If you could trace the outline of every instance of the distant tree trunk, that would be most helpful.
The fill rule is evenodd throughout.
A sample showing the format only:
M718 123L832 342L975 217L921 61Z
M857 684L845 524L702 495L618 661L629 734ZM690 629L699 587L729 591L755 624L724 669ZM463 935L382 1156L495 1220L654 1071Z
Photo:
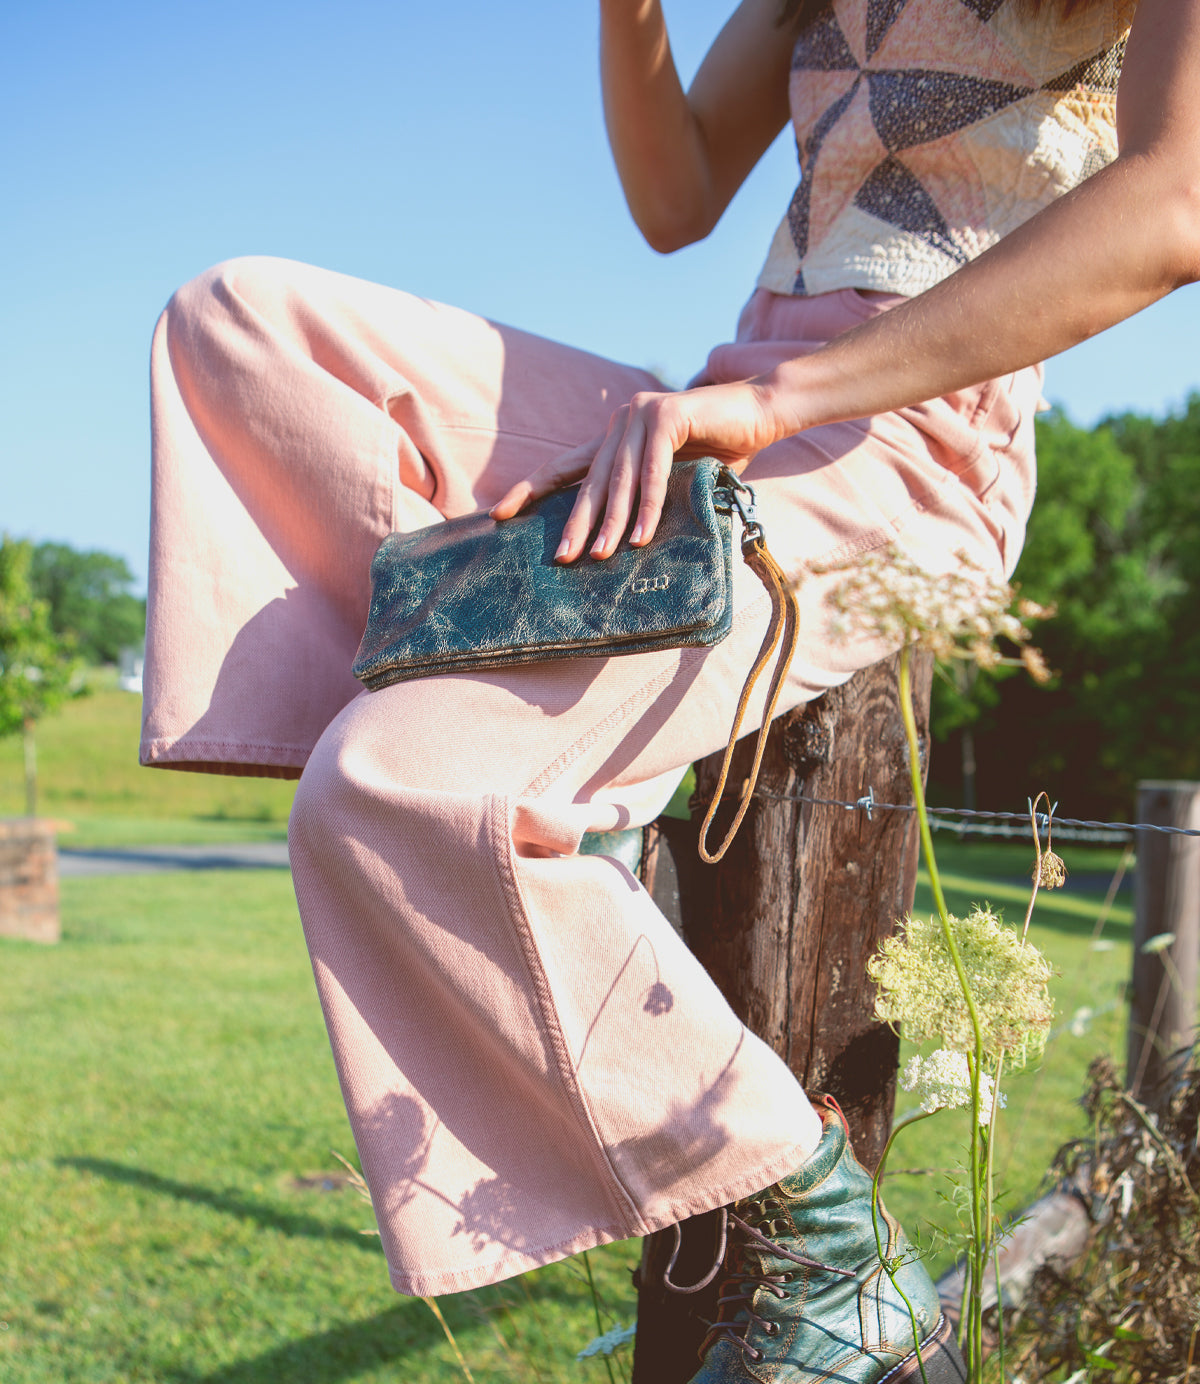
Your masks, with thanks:
M915 814L853 810L788 801L796 795L855 802L871 788L879 801L910 804L912 796L897 684L898 656L858 673L846 685L775 722L752 806L729 853L717 867L702 866L693 855L676 856L684 936L741 1019L780 1054L806 1088L835 1096L848 1117L857 1154L869 1169L875 1166L891 1127L899 1039L873 1015L873 991L865 976L865 963L911 906L916 881L918 834ZM639 1277L639 1323L634 1362L633 1384L684 1384L695 1371L695 1355L708 1319L716 1317L716 1285L692 1298L670 1294L661 1284L672 1235L662 1232L646 1239ZM700 1278L713 1254L713 1217L698 1217L684 1225L684 1252L674 1280L686 1282ZM913 661L914 698L923 745L928 745L928 705L933 661L923 656ZM719 756L697 764L697 801L708 801L719 770ZM748 741L737 750L729 784L741 784L752 752Z
M38 798L36 745L34 735L35 721L31 718L26 718L23 727L25 789L26 815L34 818L37 814L37 802Z
M974 735L970 726L964 726L961 733L962 789L962 806L970 812L976 809L976 760Z

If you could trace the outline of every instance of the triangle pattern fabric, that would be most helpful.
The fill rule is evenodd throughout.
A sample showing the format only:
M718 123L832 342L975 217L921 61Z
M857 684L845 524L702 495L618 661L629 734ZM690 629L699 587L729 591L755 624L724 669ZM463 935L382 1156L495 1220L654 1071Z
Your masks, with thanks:
M822 13L820 17L798 37L793 53L792 70L857 70L859 65L837 21L834 11L830 8Z
M1125 41L1123 38L1117 45L1100 54L1083 60L1044 84L1044 90L1066 93L1081 85L1093 89L1115 91L1125 52Z
M934 245L952 259L965 264L967 257L951 238L948 226L937 206L916 177L896 158L889 156L872 173L862 185L853 202L857 207Z
M829 134L841 119L854 100L860 84L857 79L846 93L821 116L813 130L802 151L804 158L812 164Z
M1004 2L1004 0L962 0L963 4L985 22L991 18Z
M1030 89L968 76L932 71L911 70L874 73L870 74L871 114L879 137L888 149L897 150L933 141L977 122L1029 94Z
M1112 102L1134 0L1096 0L1084 11L1061 17L1053 5L1036 18L1023 17L1022 0L830 0L796 38L788 94L803 176L774 242L759 284L783 292L816 292L858 283L891 291L919 291L982 250L1054 197L1112 159L1116 151ZM1058 111L1065 96L1070 109L1064 117ZM925 263L913 247L926 246Z
M792 240L802 260L808 249L808 239L812 178L806 178L798 185L788 210L787 217Z
M906 6L908 0L868 0L866 27L866 53L868 61L873 57L892 25Z
M908 0L870 61L871 71L899 71L915 69L967 75L994 81L1005 81L1017 86L1032 87L1038 85L1033 70L993 29L957 0L949 5L943 0Z

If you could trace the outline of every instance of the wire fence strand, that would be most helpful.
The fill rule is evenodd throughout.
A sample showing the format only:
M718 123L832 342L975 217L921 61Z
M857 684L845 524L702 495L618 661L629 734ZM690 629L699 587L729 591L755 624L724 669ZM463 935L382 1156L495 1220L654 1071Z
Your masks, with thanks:
M1032 836L1031 811L1022 813L954 808L926 808L932 826L980 835ZM1045 830L1049 824L1066 839L1127 840L1136 832L1145 831L1186 836L1200 836L1200 830L1147 823L1106 822L1095 820L1064 818L1055 814L1037 813L1036 819L1039 830ZM780 794L756 788L752 797L774 801L786 801L864 811L870 821L875 812L915 812L915 804L891 804L876 800L872 788L854 801L820 798L800 793Z

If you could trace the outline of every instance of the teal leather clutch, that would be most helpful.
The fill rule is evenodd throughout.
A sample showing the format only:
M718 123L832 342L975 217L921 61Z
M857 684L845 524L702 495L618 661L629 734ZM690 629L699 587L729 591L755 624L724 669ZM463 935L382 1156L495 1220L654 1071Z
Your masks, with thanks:
M567 657L610 656L687 646L712 646L726 637L732 625L732 517L736 512L743 526L742 554L772 594L774 618L743 692L726 756L726 769L753 683L782 640L754 767L733 827L720 851L710 856L705 845L708 823L723 790L723 779L701 837L701 857L715 860L724 852L748 805L769 721L796 642L796 606L789 584L767 550L755 512L753 490L721 463L706 459L673 466L660 523L651 544L634 548L624 539L611 558L560 565L553 558L577 493L577 486L545 496L513 518L499 522L480 512L412 532L388 534L377 550L371 567L372 593L367 624L351 671L371 690L422 676L484 670Z
M481 512L408 533L393 533L383 540L372 562L372 595L367 625L352 671L371 690L410 678L566 657L603 656L720 642L731 628L731 519L740 485L733 473L712 460L674 466L659 528L649 546L632 548L625 540L605 562L586 558L566 566L553 561L578 486L547 495L511 519L498 522Z

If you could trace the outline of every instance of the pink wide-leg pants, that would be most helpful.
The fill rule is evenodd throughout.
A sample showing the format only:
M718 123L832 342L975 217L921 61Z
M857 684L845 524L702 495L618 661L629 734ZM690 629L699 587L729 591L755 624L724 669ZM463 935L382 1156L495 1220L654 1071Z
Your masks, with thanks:
M295 886L339 1077L397 1290L432 1295L488 1283L604 1241L635 1236L755 1191L801 1163L819 1139L819 1122L784 1064L741 1025L634 878L615 860L576 853L582 834L652 820L691 761L721 746L770 606L748 570L737 571L734 633L715 647L434 678L362 693L347 672L366 616L369 557L383 534L485 507L542 461L602 430L614 408L655 381L647 374L392 290L292 263L255 259L221 265L179 291L160 321L152 354L155 471L143 762L164 767L293 775L303 768L289 832ZM761 453L749 468L772 551L790 573L895 543L937 568L961 553L996 574L1013 569L1033 494L1032 423L1041 374L1031 370L895 414L818 428ZM709 354L704 380L742 379L818 345L889 305L849 289L806 300L756 293L743 313L736 341ZM803 637L782 706L802 704L888 651L864 642L839 645L827 636L822 601L832 578L806 577L799 589Z

